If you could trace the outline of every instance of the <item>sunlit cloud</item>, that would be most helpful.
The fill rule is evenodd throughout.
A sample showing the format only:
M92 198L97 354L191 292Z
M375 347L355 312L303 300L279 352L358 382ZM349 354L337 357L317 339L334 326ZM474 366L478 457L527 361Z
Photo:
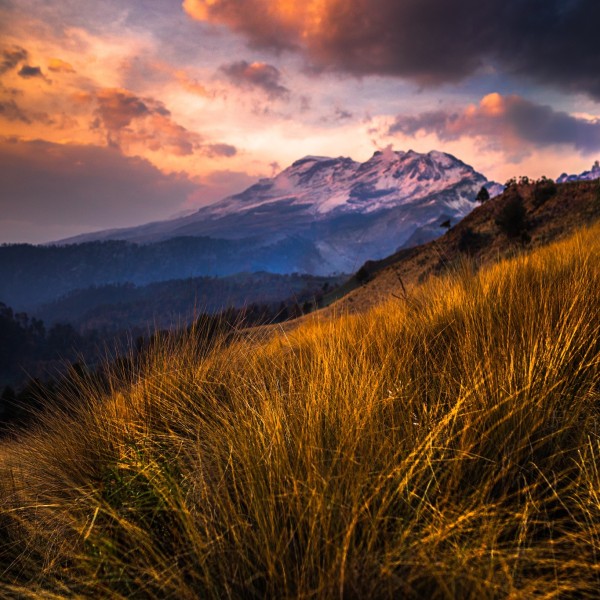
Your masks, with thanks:
M209 98L214 96L214 93L209 90L206 85L191 77L183 70L179 69L174 74L176 79L186 91L204 98Z
M562 111L556 111L552 107L535 103L516 95L504 96L498 93L494 93L484 96L478 105L471 105L462 111L453 111L442 110L425 112L415 115L398 115L389 128L389 134L399 133L405 136L412 137L420 133L433 134L442 142L454 141L466 137L481 139L490 149L501 150L513 155L526 154L537 148L561 145L567 146L583 154L591 154L600 152L600 118L591 119L574 116Z
M24 123L30 124L31 120L29 116L21 109L13 99L7 99L0 102L0 117L10 121L20 121Z
M53 72L70 73L75 73L75 70L72 65L65 61L61 59L57 58L50 58L48 65L48 69Z

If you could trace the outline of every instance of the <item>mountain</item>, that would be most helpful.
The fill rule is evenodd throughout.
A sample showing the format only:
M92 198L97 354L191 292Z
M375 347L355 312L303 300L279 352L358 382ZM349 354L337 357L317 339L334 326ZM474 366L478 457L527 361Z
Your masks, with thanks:
M383 258L402 246L419 230L424 231L418 241L429 240L443 233L438 225L447 220L456 221L468 214L477 204L475 197L482 186L486 186L493 197L503 189L452 155L434 151L426 154L388 150L375 152L367 162L361 163L346 157L333 158L309 156L297 161L273 178L262 179L244 191L199 210L194 214L173 220L151 223L138 227L105 231L62 240L60 245L102 240L119 240L147 244L180 237L204 237L242 243L242 253L262 251L272 257L260 268L281 273L298 271L322 275L355 270L357 265L370 258ZM299 249L288 258L282 254L281 244Z
M21 244L0 246L0 301L33 314L40 308L74 291L110 285L132 284L137 287L165 281L201 277L224 277L244 272L297 273L321 276L354 272L364 261L382 259L400 248L423 243L435 238L479 205L475 198L483 185L493 196L503 189L452 155L434 151L425 154L387 150L376 152L364 164L345 157L332 158L309 156L297 161L273 178L262 179L244 191L185 216L132 228L106 231L85 235L44 246Z
M600 179L600 165L599 161L595 161L592 167L589 171L584 171L578 175L568 175L567 173L563 173L557 180L557 183L571 182L575 181L588 180L593 180Z

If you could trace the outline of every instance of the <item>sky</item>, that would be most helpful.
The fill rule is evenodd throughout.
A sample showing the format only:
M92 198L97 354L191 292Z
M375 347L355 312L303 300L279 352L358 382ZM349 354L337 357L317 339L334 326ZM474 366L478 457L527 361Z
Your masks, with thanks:
M600 18L599 0L239 0L0 0L0 243L21 242L42 243L100 229L130 226L185 214L245 188L261 177L271 176L305 155L346 156L363 161L381 149L449 152L500 184L513 176L550 177L586 170L600 155L600 46L597 29Z

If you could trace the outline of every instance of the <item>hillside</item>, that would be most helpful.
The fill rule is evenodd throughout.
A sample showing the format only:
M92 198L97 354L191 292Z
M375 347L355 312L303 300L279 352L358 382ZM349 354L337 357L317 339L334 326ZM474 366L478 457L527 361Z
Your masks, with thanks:
M392 300L361 314L305 322L296 329L267 339L246 334L237 341L205 348L192 333L187 341L157 344L134 375L115 368L109 385L100 386L87 377L65 392L63 403L43 416L39 426L0 444L0 593L3 598L219 598L226 597L331 598L596 598L600 528L598 413L600 377L600 225L568 238L489 266L435 278L411 289L411 302Z
M516 182L502 194L477 207L461 221L436 240L416 247L401 250L380 261L369 261L364 264L360 274L327 298L324 303L329 304L341 298L334 306L337 311L361 311L394 297L404 297L409 289L433 275L440 275L458 268L467 261L475 268L516 253L533 249L570 234L584 224L589 224L600 218L600 182L582 180L554 185L548 180L536 182L520 182ZM497 223L505 211L511 218L511 205L519 204L521 198L523 209L522 228L512 234ZM328 309L324 315L329 315L332 309Z

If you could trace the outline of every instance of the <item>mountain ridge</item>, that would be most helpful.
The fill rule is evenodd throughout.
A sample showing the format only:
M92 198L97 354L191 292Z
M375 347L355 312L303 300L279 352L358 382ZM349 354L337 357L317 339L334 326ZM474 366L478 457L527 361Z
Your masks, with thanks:
M569 175L564 171L557 179L557 183L561 183L579 181L586 180L591 181L600 178L600 163L597 159L592 166L590 170L586 170L579 174L573 174Z

